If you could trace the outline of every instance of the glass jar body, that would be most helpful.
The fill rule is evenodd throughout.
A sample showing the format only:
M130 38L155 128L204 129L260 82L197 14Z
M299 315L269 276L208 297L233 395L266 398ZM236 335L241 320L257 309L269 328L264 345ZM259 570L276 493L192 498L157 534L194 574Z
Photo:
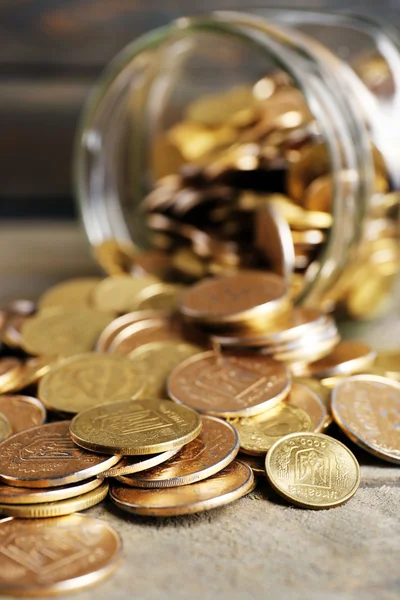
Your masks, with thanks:
M201 17L184 18L131 44L110 65L88 103L78 135L76 157L76 185L83 221L91 243L96 246L110 239L131 244L136 253L154 244L175 259L177 237L180 259L195 249L193 273L201 273L207 258L206 275L255 264L252 248L259 254L265 244L255 236L259 207L273 197L286 218L288 209L281 197L289 194L291 203L307 213L292 228L295 275L293 293L300 303L328 308L340 305L356 318L378 315L395 280L399 264L397 214L400 166L396 151L400 138L400 47L396 36L365 20L297 11L258 11L251 14L226 12ZM156 194L156 210L148 195L163 179L165 190ZM317 220L318 214L330 215L329 226ZM168 185L172 185L175 199L172 205ZM176 189L176 172L180 172L180 188ZM204 206L213 207L205 220ZM258 238L269 235L259 231Z

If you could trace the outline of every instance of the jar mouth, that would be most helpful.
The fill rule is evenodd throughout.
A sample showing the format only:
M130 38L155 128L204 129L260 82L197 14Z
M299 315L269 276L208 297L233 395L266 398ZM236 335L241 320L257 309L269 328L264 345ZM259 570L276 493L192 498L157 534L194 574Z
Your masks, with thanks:
M318 123L328 149L333 183L333 223L323 250L313 268L297 301L311 305L318 304L329 286L337 280L344 265L356 248L362 236L362 223L372 189L373 164L367 126L358 108L353 91L353 75L334 55L299 32L290 31L249 14L233 12L218 12L205 16L180 18L169 26L157 30L139 39L126 48L108 67L101 82L89 100L78 131L75 156L75 186L83 220L91 242L95 245L111 238L132 242L134 246L143 247L145 243L142 227L138 226L133 241L121 207L121 192L115 179L113 167L119 159L118 136L121 131L117 116L123 114L132 91L132 78L141 78L141 85L153 86L157 74L151 60L151 51L162 46L168 46L169 41L203 31L231 37L240 43L252 46L261 56L270 57L290 76L297 88L301 91ZM343 173L351 174L350 179L344 182Z

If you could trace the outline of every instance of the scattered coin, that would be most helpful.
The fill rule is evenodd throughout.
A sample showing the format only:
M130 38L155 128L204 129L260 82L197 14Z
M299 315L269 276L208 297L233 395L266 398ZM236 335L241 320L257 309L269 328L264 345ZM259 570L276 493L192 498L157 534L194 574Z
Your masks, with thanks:
M108 577L118 565L121 555L121 541L117 533L106 523L88 516L76 514L68 516L44 520L6 519L0 523L0 593L18 596L33 595L38 596L82 589Z
M129 275L113 275L99 282L92 294L92 299L94 306L98 309L106 312L127 313L136 310L135 305L135 298L137 294L148 286L158 282L157 278L149 275L135 278Z
M174 401L191 407L200 412L214 416L222 417L250 416L263 412L266 408L278 403L289 394L291 380L290 375L286 366L268 357L253 354L233 353L220 355L212 350L193 356L174 368L168 380L168 393Z
M72 440L86 449L112 454L133 455L152 454L174 449L188 443L198 436L202 428L201 420L198 414L189 408L178 405L168 400L153 400L122 401L111 404L105 404L86 410L75 416L71 423L70 430Z
M0 412L0 442L1 442L10 436L12 432L12 427L9 420L8 420L7 416Z
M288 404L295 406L304 410L311 419L311 431L317 432L321 432L326 429L327 425L331 423L331 418L327 411L330 411L330 404L328 408L321 398L321 393L319 388L311 386L306 382L302 383L299 381L293 381L290 393L286 400Z
M40 298L38 302L38 307L41 311L44 309L59 307L88 307L91 303L91 296L95 287L102 280L98 277L87 277L68 280L57 284L48 289Z
M128 487L118 484L112 484L110 492L110 498L120 509L140 515L151 516L172 516L197 513L226 505L238 499L252 491L256 485L252 469L239 461L235 460L217 474L208 479L189 485L171 488L153 490Z
M174 322L164 317L148 319L130 325L118 333L109 346L109 352L118 354L122 356L128 356L134 349L151 342L158 342L175 340L180 341L184 341L178 328Z
M400 381L400 350L389 350L385 351L381 350L377 352L377 354L374 363L374 367L381 369L386 376L395 380Z
M82 306L71 308L64 307L46 309L25 320L22 329L22 345L25 351L34 355L55 355L66 356L83 353L93 349L100 334L113 318L109 314Z
M304 508L321 509L337 506L349 500L357 491L360 481L360 470L358 462L350 450L343 444L335 439L320 433L293 433L278 440L270 449L266 458L266 470L269 481L275 491L291 503Z
M147 287L139 292L136 296L136 310L154 310L173 311L177 309L178 303L178 298L185 288L184 286L175 284L158 283Z
M29 429L14 435L0 444L0 453L2 460L0 466L0 481L17 487L44 488L69 484L91 478L110 468L120 460L120 456L114 456L100 455L93 452L88 452L73 443L69 434L69 421L62 421L43 425Z
M55 517L72 514L72 513L87 509L98 504L107 496L109 487L108 482L103 481L100 486L90 491L75 497L66 499L49 502L30 504L0 504L0 515L9 516L26 519L31 519Z
M53 502L75 497L86 493L100 486L103 479L94 476L94 478L73 484L50 488L37 488L17 487L10 485L0 485L0 504L32 504Z
M24 389L36 383L54 366L59 359L60 358L48 356L32 357L25 361L20 372L18 373L18 377L5 387L4 392L16 392Z
M134 487L153 488L166 488L190 484L208 478L224 468L233 461L239 449L239 441L238 436L234 428L222 420L212 417L202 416L202 431L198 437L184 446L182 450L171 459L154 468L136 475L118 477L119 481Z
M163 311L155 311L152 310L148 311L136 311L122 315L113 320L103 331L100 335L96 345L96 352L108 352L115 337L129 325L150 319L162 317L161 318L166 316Z
M348 437L365 450L387 461L400 464L400 428L399 424L400 406L400 384L392 380L374 375L356 375L345 379L335 387L332 393L332 411L335 421Z
M0 397L0 412L7 417L11 425L12 433L17 433L33 427L41 425L45 422L46 416L46 410L42 403L37 399L33 397L17 395L4 395Z
M239 453L237 457L240 462L242 462L249 466L252 470L255 476L260 476L266 478L265 461L265 457L256 456L252 455Z
M16 358L10 357L11 358L0 358L0 391L7 390L10 386L14 385L14 383L18 378L22 370L22 364L20 360Z
M95 354L87 353L68 358L56 365L41 379L38 389L39 398L47 408L64 413L73 414L102 403L113 403L117 400L138 398L143 388L145 379L144 374L134 363L126 358L110 354Z
M98 477L103 479L109 477L119 477L147 470L167 461L178 453L182 447L178 447L171 450L156 454L152 454L135 456L125 456L113 467L102 473Z
M254 271L242 271L238 274L221 277L206 279L189 288L181 297L180 310L185 317L195 320L206 325L234 324L239 325L257 322L261 318L273 318L287 309L287 289L284 279L272 273L265 273Z
M173 368L185 359L198 353L202 352L202 348L193 345L175 341L164 341L162 342L151 342L138 347L129 354L129 358L146 374L146 380L142 396L148 398L167 398L166 384L168 376Z
M301 374L321 378L332 376L339 374L349 374L359 372L370 367L374 363L376 352L366 343L350 340L343 340L332 351L331 353L315 362L305 365Z

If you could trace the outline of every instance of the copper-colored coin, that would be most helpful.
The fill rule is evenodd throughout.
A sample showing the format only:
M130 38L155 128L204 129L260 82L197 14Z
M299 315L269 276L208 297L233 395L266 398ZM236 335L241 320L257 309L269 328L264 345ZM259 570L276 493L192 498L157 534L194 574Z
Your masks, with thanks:
M196 439L185 445L183 449L171 459L160 465L138 475L118 477L119 481L135 487L152 488L164 488L190 484L207 478L220 471L233 461L239 449L239 438L234 428L229 424L214 417L202 416L202 431Z
M161 317L162 318L167 315L162 311L155 311L152 310L148 311L135 311L121 316L112 321L103 331L100 335L96 347L96 352L108 352L112 343L116 336L128 326L149 319L157 318Z
M93 255L98 263L108 275L113 275L126 274L130 272L134 258L134 244L124 241L112 239L108 239L93 247Z
M295 308L290 312L270 322L266 322L262 330L256 332L246 329L236 332L220 334L213 334L212 339L222 346L229 347L256 347L281 344L298 339L324 327L328 324L329 318L318 310L305 307Z
M257 248L268 262L274 272L283 277L286 281L290 281L291 276L294 270L294 262L295 260L293 242L290 228L287 222L276 207L267 202L262 202L257 209L255 217L255 242Z
M102 473L98 477L102 479L109 477L119 477L147 470L152 468L167 461L178 453L182 447L178 447L171 450L155 454L132 456L125 456L113 467Z
M0 442L1 442L10 436L12 432L12 429L11 424L7 417L7 416L0 412Z
M86 353L65 359L51 369L40 382L38 389L39 397L48 409L68 414L74 414L91 407L103 403L112 403L119 400L136 398L140 395L144 385L145 375L142 369L126 358L106 353L102 354Z
M142 345L153 342L158 342L176 340L183 341L179 330L174 322L166 318L157 318L155 319L149 319L130 325L124 329L114 338L109 347L109 352L115 353L126 357L131 352Z
M38 307L40 310L57 307L89 307L91 295L96 285L102 280L98 277L88 277L86 278L79 278L67 280L57 284L48 289L40 298L38 302Z
M145 252L135 255L131 273L133 276L142 277L148 275L152 275L162 280L168 279L170 273L171 267L170 257L168 255L161 251L152 250L152 251Z
M100 455L93 452L88 452L73 443L69 433L69 421L51 423L35 427L12 436L0 444L0 454L2 458L0 466L0 481L16 486L42 488L64 485L88 479L108 469L120 460L119 456Z
M277 360L291 363L291 369L294 374L299 375L307 375L307 366L309 362L317 360L329 354L340 341L340 336L334 323L328 323L326 327L314 331L308 335L297 340L291 341L281 345L263 348L263 353L270 354Z
M327 409L317 393L316 393L308 386L293 381L290 393L285 402L290 405L300 408L308 415L311 421L311 425L310 430L316 432L321 432L326 428L327 416Z
M387 461L400 464L400 384L387 378L371 375L356 375L345 379L335 387L332 393L332 411L335 421L349 438L365 450Z
M19 487L8 485L4 485L0 484L0 504L30 504L45 503L63 500L81 495L99 487L102 481L100 477L95 477L84 481L69 485L50 488L33 488Z
M22 364L20 360L16 358L10 357L11 358L0 358L0 393L4 390L8 390L10 386L14 385L22 371Z
M208 479L189 485L166 489L143 489L124 486L120 484L113 484L110 491L111 500L121 509L138 515L159 516L172 516L196 513L226 505L240 498L253 490L255 486L255 480L251 468L239 461L235 460L217 474Z
M289 393L291 379L287 367L283 364L264 356L239 353L232 353L219 355L210 350L187 359L173 370L168 381L168 393L174 401L189 406L202 413L220 417L248 416L258 414L282 400Z
M109 485L107 481L102 481L100 485L90 491L75 497L49 502L30 504L0 504L0 515L10 516L20 518L43 518L56 517L69 514L90 508L98 504L107 496Z
M343 340L332 351L331 353L315 362L310 363L304 366L302 375L309 375L320 378L343 374L349 374L358 372L367 368L372 365L375 359L376 353L368 344L351 340Z
M248 323L267 316L272 318L287 308L287 290L285 282L281 277L272 273L265 273L254 271L242 271L233 275L212 278L201 281L190 288L181 296L180 310L186 317L209 325L234 324Z
M121 541L117 533L106 523L88 516L76 514L68 516L42 520L6 519L0 523L0 592L16 596L39 596L82 589L108 577L118 565L121 554Z
M168 400L149 399L149 400L124 401L111 404L103 404L86 410L75 416L70 425L70 433L73 440L82 447L95 451L126 456L158 453L180 447L196 438L200 433L202 425L199 415L188 407L179 406Z
M11 424L12 431L14 434L36 426L42 425L46 418L46 410L42 403L37 399L33 397L17 395L4 395L0 397L0 412L4 414L7 417Z
M331 390L324 386L319 380L305 377L293 377L293 384L297 383L307 387L315 394L324 407L326 416L322 429L322 432L329 427L332 422L331 407Z

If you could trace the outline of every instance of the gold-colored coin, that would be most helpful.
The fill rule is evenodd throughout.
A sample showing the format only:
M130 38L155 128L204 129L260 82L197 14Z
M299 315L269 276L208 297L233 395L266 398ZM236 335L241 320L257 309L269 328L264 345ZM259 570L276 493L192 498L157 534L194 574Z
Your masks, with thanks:
M332 411L334 419L339 426L350 439L368 452L375 455L384 460L395 463L400 465L400 428L399 424L400 406L400 383L374 375L356 375L345 379L335 387L332 393Z
M151 342L138 347L129 354L129 358L146 374L146 379L142 395L142 397L164 399L168 397L166 387L167 379L172 369L178 364L189 357L202 352L202 348L181 342L175 341L166 341L162 342Z
M177 309L178 303L178 298L185 288L184 286L174 284L158 283L149 286L137 294L132 304L136 304L135 310L154 310L173 311Z
M178 405L168 400L152 400L127 401L105 404L86 410L75 416L71 423L70 432L72 440L85 449L111 454L132 455L152 454L174 449L190 442L198 436L202 427L201 420L198 414L192 409Z
M156 454L133 456L126 456L112 468L102 473L98 477L103 479L109 477L120 477L147 470L152 468L167 461L181 451L181 447L178 447L171 450Z
M240 443L240 448L242 452L256 456L261 456L265 455L271 446L280 438L291 433L313 430L313 423L311 417L303 408L296 405L296 398L302 394L301 386L294 385L291 390L287 399L276 406L269 409L258 415L252 417L230 420L238 432ZM312 391L308 393L312 396Z
M255 456L247 454L238 453L237 458L239 461L244 463L250 467L256 476L266 477L265 462L265 457Z
M165 311L155 311L151 310L149 311L136 311L122 315L113 320L103 331L100 335L96 345L96 352L108 352L113 341L117 335L130 325L153 318L162 318L166 316Z
M285 311L288 305L287 288L284 279L275 274L243 270L236 274L206 279L189 288L181 297L180 310L184 316L209 326L233 324L237 326L256 322L263 318L274 318Z
M187 119L209 127L213 127L230 122L242 122L240 115L247 112L250 107L255 105L255 100L251 86L242 85L233 87L225 92L216 94L203 95L198 99L190 104L187 109L186 114Z
M121 541L117 533L105 522L81 514L49 519L5 519L0 524L0 593L16 596L42 596L83 589L108 577L118 565L121 557Z
M231 425L219 419L212 417L202 416L202 430L198 437L186 445L171 459L158 466L137 475L117 477L121 482L134 487L151 488L166 488L190 484L207 478L220 471L233 461L239 450L239 439L236 431Z
M4 485L0 484L0 504L24 505L29 504L47 503L76 497L86 493L99 487L102 481L100 478L95 477L84 481L69 485L43 489L37 488L15 487L11 485Z
M53 367L42 379L39 384L38 393L40 399L48 409L64 413L73 414L102 403L112 403L124 399L133 399L139 397L144 386L145 376L141 368L135 365L133 361L117 355L87 353L68 358Z
M93 255L98 263L108 275L116 275L130 273L134 259L134 248L132 244L126 242L116 241L114 238L103 242L97 245L93 249Z
M8 418L1 411L0 414L0 442L1 442L10 436L12 432L12 429L11 424Z
M249 466L235 460L217 474L206 480L188 485L165 489L143 489L124 486L120 484L112 484L110 491L110 499L121 509L138 515L153 516L172 516L197 513L226 505L238 499L252 491L256 485L253 473Z
M22 368L19 372L17 378L15 379L3 388L3 393L16 392L24 389L38 382L56 363L61 358L57 357L43 356L39 356L28 359L22 366Z
M64 281L53 286L46 291L40 298L38 302L38 308L41 312L44 309L59 307L64 307L68 308L75 307L89 307L91 303L91 296L94 289L101 280L99 277L90 277L86 278L80 278Z
M310 363L304 366L303 371L301 375L323 378L332 376L349 374L358 372L372 366L375 359L376 353L368 344L352 340L343 340L332 351L331 353L315 362Z
M96 310L82 306L73 308L52 308L46 309L27 319L24 323L22 329L22 344L25 351L34 355L52 355L67 356L91 351L94 347L99 335L112 320L112 316Z
M326 430L332 422L331 409L330 405L331 403L331 390L324 386L319 380L305 377L292 377L293 384L297 383L307 387L315 394L324 407L326 416L324 422L322 429L315 427L314 430L318 432Z
M136 310L135 304L134 300L137 294L148 286L158 282L157 278L149 275L142 277L135 278L129 275L116 275L105 278L97 285L93 292L92 298L94 306L99 310L107 312L126 313Z
M270 202L278 209L281 214L287 221L290 227L297 230L320 229L328 229L332 226L333 218L331 214L327 212L306 210L296 204L286 196L279 194L272 194L267 196Z
M76 497L50 502L31 504L0 504L0 515L9 516L26 519L27 518L33 519L55 517L72 514L72 513L87 509L98 504L107 496L109 487L108 482L104 481L97 488Z
M400 381L400 350L381 350L377 352L373 367L382 370L382 375L398 381Z
M291 380L289 372L285 365L265 356L241 353L237 352L222 355L209 351L194 356L184 361L173 370L168 380L168 394L175 402L189 406L202 413L218 417L229 417L250 416L258 414L280 402L289 393Z
M108 456L86 451L72 442L69 432L69 421L63 421L43 425L26 430L12 436L0 444L0 454L2 458L0 466L0 482L19 487L42 488L61 486L91 478L101 473L114 465L120 460L120 456Z
M0 395L0 413L6 416L11 425L11 429L14 434L36 426L42 425L46 418L46 410L42 403L37 398L18 395Z
M16 358L10 357L0 358L0 393L4 393L6 391L15 384L19 377L22 371L22 364L20 360Z
M349 500L357 491L360 481L360 467L352 452L343 444L335 439L320 433L294 433L280 439L270 449L266 457L266 471L270 483L277 493L284 497L288 502L304 508L317 509L331 508L342 504Z

